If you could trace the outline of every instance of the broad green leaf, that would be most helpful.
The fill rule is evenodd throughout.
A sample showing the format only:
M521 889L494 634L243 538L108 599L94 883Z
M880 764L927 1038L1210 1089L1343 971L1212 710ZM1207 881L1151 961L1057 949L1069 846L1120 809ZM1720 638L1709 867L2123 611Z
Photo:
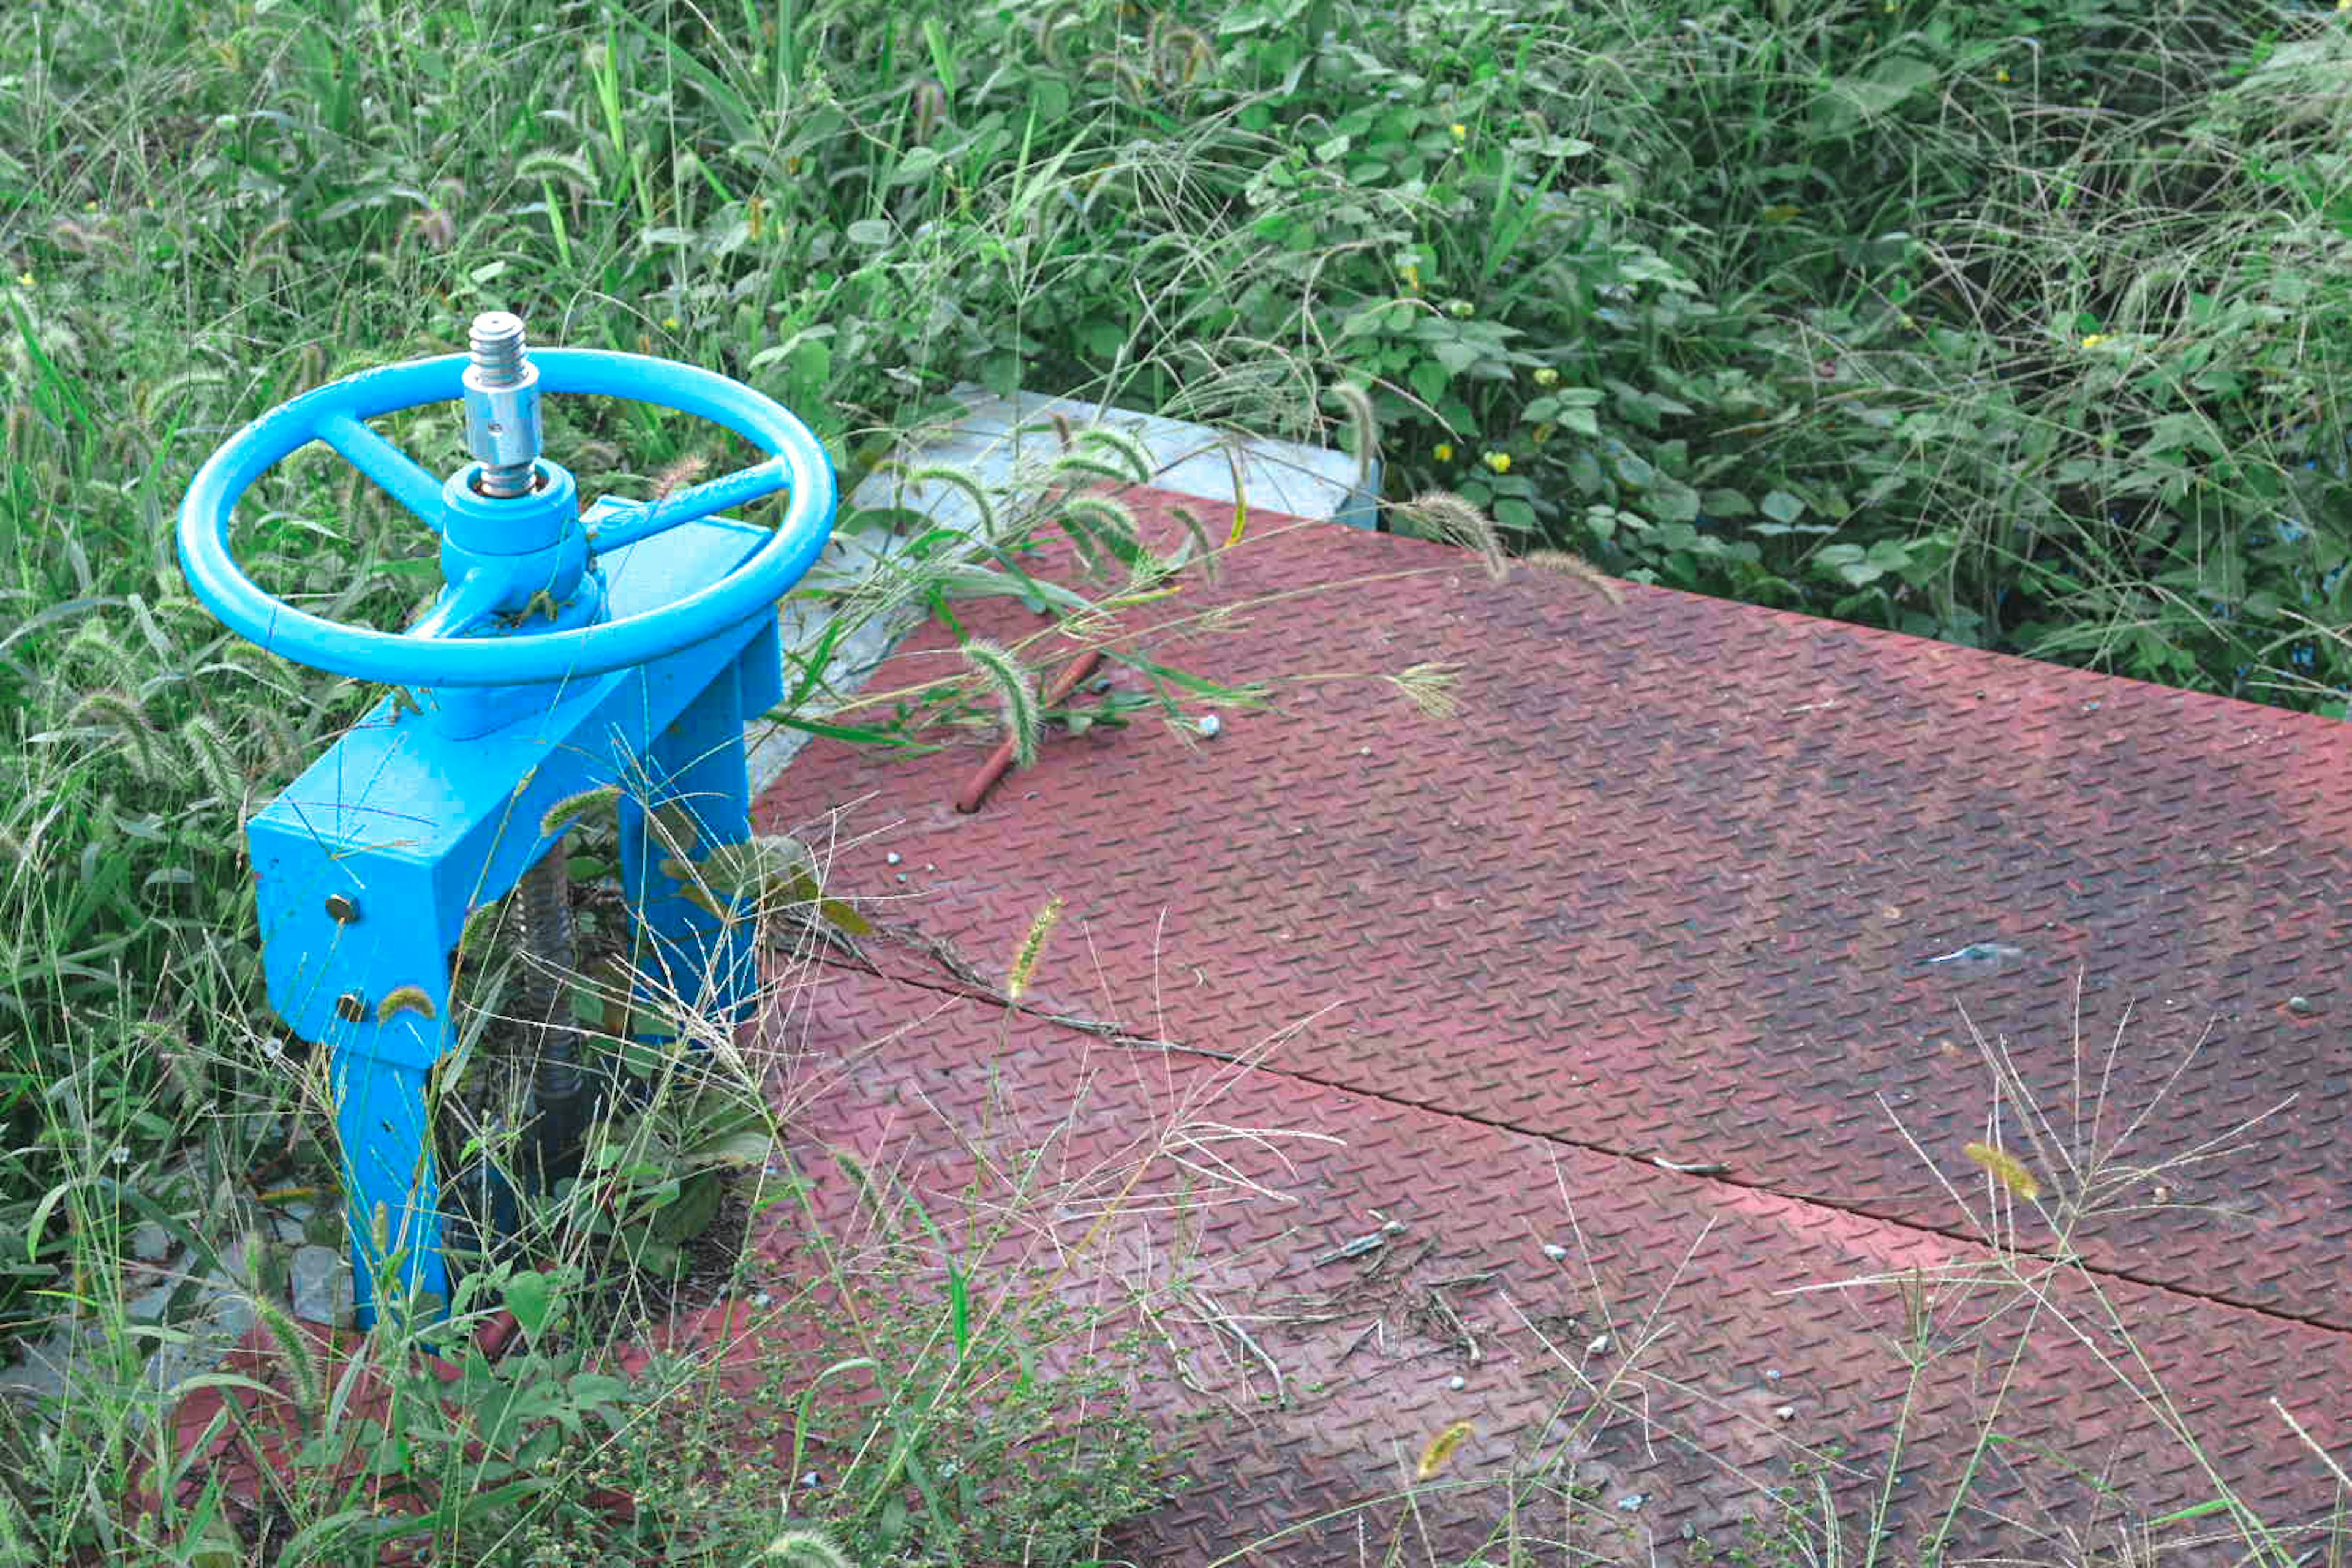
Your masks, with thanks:
M552 1283L547 1276L535 1271L522 1271L510 1276L504 1288L503 1300L506 1307L529 1336L536 1339L547 1324L556 1304L557 1293Z

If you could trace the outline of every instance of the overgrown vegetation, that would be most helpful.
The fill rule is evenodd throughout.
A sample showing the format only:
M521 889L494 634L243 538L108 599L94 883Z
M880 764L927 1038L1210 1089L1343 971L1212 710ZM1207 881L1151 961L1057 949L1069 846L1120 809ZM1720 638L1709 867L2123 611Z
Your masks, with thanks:
M1483 509L1516 547L1575 550L1620 574L2341 715L2351 676L2352 479L2345 462L2351 33L2333 7L2049 0L1900 0L1850 5L1239 0L1196 14L1094 0L993 6L661 0L42 0L0 15L0 1342L62 1308L123 1323L107 1273L140 1217L235 1227L258 1183L329 1168L288 1063L265 1048L241 821L373 695L278 664L225 633L187 595L170 547L174 506L195 463L242 420L325 378L456 346L477 309L522 310L541 339L656 353L738 374L812 419L854 482L960 380L1074 391L1269 432L1377 441L1391 500L1444 488ZM249 513L239 544L264 583L321 614L397 626L437 582L427 540L331 458L300 462ZM623 408L565 408L551 440L589 489L641 493L709 436ZM395 434L428 467L455 465L463 432L447 408L404 416ZM105 1467L64 1528L82 1542L129 1475ZM1369 421L1327 388L1365 389Z

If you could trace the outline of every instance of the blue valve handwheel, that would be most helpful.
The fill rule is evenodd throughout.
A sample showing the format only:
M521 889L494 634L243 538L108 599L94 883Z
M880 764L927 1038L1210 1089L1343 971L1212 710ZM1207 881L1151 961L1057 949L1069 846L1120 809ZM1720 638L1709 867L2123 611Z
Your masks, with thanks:
M584 678L652 661L766 613L801 578L827 542L835 510L836 481L829 457L803 423L766 395L716 373L646 356L595 350L552 348L530 352L542 391L627 398L704 417L739 434L769 454L768 460L667 499L655 516L623 517L614 535L638 538L788 488L786 513L769 539L729 575L663 609L572 630L491 638L387 633L333 622L299 611L261 590L237 565L227 544L230 515L238 498L262 473L311 440L324 440L428 525L438 529L444 484L361 421L424 404L461 398L467 355L457 354L364 372L301 395L255 419L215 452L194 479L182 507L177 537L183 568L196 595L222 622L268 651L311 667L373 682L433 687L515 686Z

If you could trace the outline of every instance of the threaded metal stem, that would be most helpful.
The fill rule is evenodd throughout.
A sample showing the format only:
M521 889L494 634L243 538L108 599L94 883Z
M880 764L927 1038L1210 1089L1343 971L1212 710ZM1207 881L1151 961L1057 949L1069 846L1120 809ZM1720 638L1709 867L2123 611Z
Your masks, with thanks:
M521 878L518 896L526 958L523 977L523 1017L535 1040L534 1089L543 1109L574 1102L582 1096L583 1080L577 1050L564 1009L564 979L577 965L563 847L560 844Z
M471 324L469 342L471 360L484 386L513 386L521 383L525 341L523 321L516 315L502 310L478 313Z
M469 347L474 383L486 391L519 388L526 383L524 324L519 317L504 310L478 313L470 324ZM500 463L491 460L491 450L477 446L477 454L484 462L480 483L482 493L496 498L510 498L529 494L535 479L533 461Z

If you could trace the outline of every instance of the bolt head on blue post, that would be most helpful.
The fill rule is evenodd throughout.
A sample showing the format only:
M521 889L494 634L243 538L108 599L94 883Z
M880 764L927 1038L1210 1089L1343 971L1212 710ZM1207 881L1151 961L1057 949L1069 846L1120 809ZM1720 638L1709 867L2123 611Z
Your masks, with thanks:
M178 522L180 559L194 593L226 624L271 653L395 691L250 822L270 1003L297 1033L331 1048L346 1203L362 1321L373 1321L378 1283L409 1301L448 1301L426 1079L449 1049L454 949L469 913L504 896L562 840L560 802L600 784L705 803L707 845L739 841L750 832L740 723L782 694L773 608L824 549L837 502L832 463L805 424L760 393L715 373L644 356L587 350L528 350L520 319L497 311L476 319L470 353L368 371L299 395L247 425L210 457L190 486ZM446 585L426 615L400 633L336 623L287 605L252 582L232 555L229 521L236 500L268 469L312 440L330 445L438 536ZM541 451L543 395L624 397L703 416L745 437L764 455L747 468L650 503L607 500L583 510L572 476ZM643 854L624 878L637 928L634 955L689 1005L715 994L722 1012L740 1005L746 938L713 928L667 869ZM463 402L472 463L437 480L366 422L441 399ZM717 516L782 489L789 498L772 531Z

